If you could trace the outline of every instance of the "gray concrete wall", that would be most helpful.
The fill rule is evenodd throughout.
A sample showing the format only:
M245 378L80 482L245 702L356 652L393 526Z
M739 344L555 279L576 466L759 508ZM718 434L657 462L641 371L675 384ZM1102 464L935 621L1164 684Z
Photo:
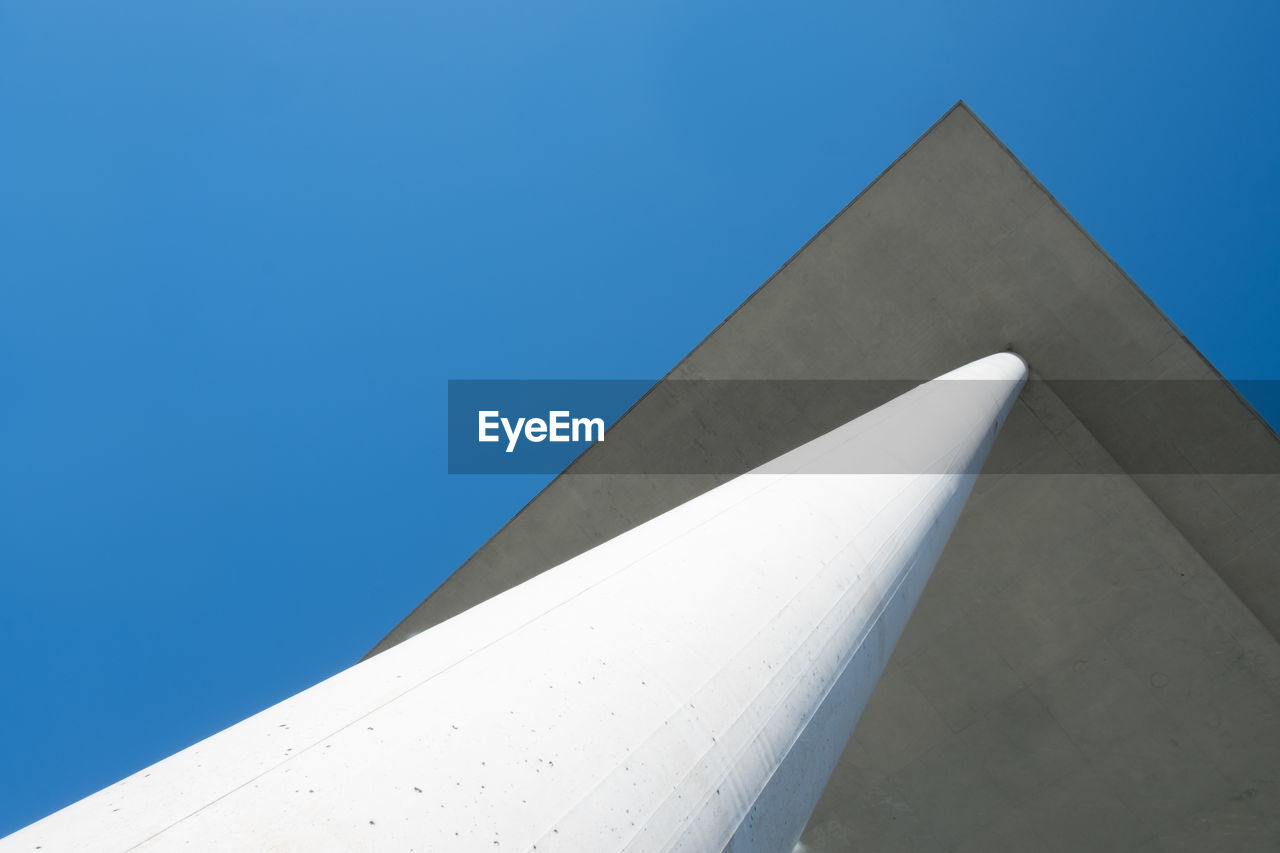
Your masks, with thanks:
M1035 400L1023 399L1023 429L1002 436L1005 460L1021 459L1020 469L983 478L802 840L813 851L1063 851L1262 850L1280 847L1280 647L1135 482L1124 474L1095 474L1102 447L1079 434L1069 410L1041 387ZM1044 454L1081 458L1077 474L1019 473Z
M671 379L922 380L1009 346L1026 357L1038 376L1009 422L973 501L804 838L814 850L973 849L1266 849L1280 844L1280 800L1273 769L1280 766L1280 646L1280 442L1187 341L962 104L948 114L673 370ZM676 455L695 462L708 444L739 449L743 467L759 455L785 451L874 405L884 388L865 380L847 394L773 396L744 416L710 392L680 393L664 382L460 568L374 650L385 648L700 493L732 473L624 474Z

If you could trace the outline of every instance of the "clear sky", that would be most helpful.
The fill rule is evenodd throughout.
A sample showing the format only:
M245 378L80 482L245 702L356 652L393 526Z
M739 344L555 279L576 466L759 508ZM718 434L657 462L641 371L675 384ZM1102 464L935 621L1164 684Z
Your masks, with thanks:
M365 2L0 0L0 835L9 832L350 665L538 490L548 477L449 477L444 470L447 378L654 378L664 373L949 107L963 97L1228 378L1280 377L1279 9L1267 2L946 2L852 3ZM1280 406L1257 400L1273 424Z

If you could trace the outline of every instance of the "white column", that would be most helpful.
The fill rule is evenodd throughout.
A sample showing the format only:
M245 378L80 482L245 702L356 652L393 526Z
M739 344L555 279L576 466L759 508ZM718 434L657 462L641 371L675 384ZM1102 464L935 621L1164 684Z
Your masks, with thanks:
M2 851L246 850L559 851L788 851L794 845L958 517L976 475L1027 374L1021 358L1003 353L967 365L334 677L0 841Z

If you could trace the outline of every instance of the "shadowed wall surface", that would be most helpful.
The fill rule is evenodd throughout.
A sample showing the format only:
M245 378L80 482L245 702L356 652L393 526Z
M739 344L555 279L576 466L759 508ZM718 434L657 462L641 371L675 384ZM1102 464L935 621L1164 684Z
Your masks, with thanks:
M1027 357L1035 376L1015 408L960 524L802 839L810 850L1252 850L1280 847L1280 571L1280 441L1252 410L964 105L958 104L691 353L594 446L533 500L378 645L378 652L694 496L735 473L655 473L655 460L740 448L741 471L759 457L779 454L870 408L895 381L927 379L1007 347ZM843 380L851 393L767 397L746 416L702 385L677 380Z

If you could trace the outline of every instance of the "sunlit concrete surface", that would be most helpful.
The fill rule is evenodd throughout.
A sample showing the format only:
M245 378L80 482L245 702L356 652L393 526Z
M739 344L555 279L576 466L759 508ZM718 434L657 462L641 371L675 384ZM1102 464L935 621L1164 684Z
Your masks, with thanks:
M673 370L671 379L924 379L1007 347L1026 356L1036 377L1015 407L966 512L801 840L809 851L1271 850L1280 839L1280 513L1280 443L1229 385L966 107L958 104ZM635 452L639 471L648 453L690 452L697 430L714 429L720 446L740 444L745 459L783 452L882 402L871 382L864 397L833 395L745 419L739 413L666 391L662 382L608 434L531 502L377 646L382 650L713 487L725 476L602 474L604 454ZM1194 405L1161 393L1169 380L1197 380Z
M1028 373L1023 359L1002 352L959 368L475 607L258 715L0 840L2 851L442 850L645 851L784 851L793 849L944 547ZM847 473L869 455L888 461L881 474Z

